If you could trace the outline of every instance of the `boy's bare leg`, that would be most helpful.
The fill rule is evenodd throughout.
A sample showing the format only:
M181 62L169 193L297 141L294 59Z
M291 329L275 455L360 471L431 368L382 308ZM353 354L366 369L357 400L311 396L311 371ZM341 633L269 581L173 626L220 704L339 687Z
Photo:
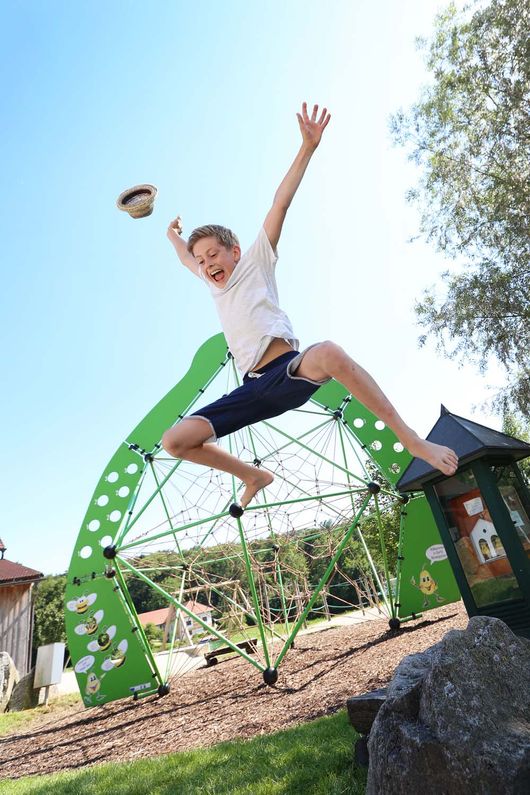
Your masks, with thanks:
M212 433L209 423L203 419L197 418L189 418L163 433L162 446L172 456L213 468L232 474L243 482L246 486L240 501L241 506L245 508L259 490L273 482L273 475L269 472L244 463L215 444L205 443Z
M453 475L458 466L458 459L454 451L449 448L423 440L405 423L369 373L353 361L340 346L332 342L323 342L308 350L296 372L297 375L318 381L330 376L337 380L353 395L392 430L406 449L414 456L423 459L446 475Z

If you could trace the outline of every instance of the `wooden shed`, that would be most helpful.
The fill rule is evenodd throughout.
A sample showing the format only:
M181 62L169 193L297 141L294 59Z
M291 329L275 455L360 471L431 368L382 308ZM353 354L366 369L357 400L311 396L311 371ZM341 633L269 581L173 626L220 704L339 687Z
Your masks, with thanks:
M0 538L0 650L8 653L13 660L20 675L24 676L31 669L31 654L34 611L34 585L43 578L43 574L31 568L8 560L4 558L6 548Z

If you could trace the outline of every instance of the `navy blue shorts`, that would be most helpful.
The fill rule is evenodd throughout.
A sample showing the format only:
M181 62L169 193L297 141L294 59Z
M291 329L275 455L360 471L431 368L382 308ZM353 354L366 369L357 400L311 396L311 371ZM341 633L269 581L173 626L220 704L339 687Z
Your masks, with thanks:
M212 429L212 436L206 441L214 443L217 439L253 424L277 416L289 410L300 407L308 400L321 385L331 379L318 382L293 375L300 363L304 352L287 351L258 370L248 373L244 376L242 385L223 397L192 414L189 418L198 417L208 420Z

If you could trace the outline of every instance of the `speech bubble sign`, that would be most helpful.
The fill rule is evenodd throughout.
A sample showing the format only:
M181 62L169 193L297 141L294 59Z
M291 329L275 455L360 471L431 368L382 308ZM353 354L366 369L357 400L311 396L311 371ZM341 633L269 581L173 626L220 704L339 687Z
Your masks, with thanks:
M447 559L447 554L445 548L442 544L437 544L429 547L426 551L426 555L429 560L433 563L439 561Z
M74 669L76 673L85 673L94 665L95 659L94 655L87 655L79 660L76 664Z

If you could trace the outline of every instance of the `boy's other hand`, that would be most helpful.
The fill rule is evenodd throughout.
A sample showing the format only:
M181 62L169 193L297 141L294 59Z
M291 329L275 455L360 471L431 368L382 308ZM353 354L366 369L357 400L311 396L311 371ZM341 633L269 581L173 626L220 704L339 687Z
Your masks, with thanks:
M318 105L314 105L311 117L308 116L307 107L307 102L302 103L302 114L297 113L297 116L304 144L312 149L316 149L320 142L323 132L331 117L326 108L324 107L318 119Z
M182 220L180 216L177 216L174 220L170 222L169 227L169 229L171 229L175 231L178 235L181 235L183 228Z

